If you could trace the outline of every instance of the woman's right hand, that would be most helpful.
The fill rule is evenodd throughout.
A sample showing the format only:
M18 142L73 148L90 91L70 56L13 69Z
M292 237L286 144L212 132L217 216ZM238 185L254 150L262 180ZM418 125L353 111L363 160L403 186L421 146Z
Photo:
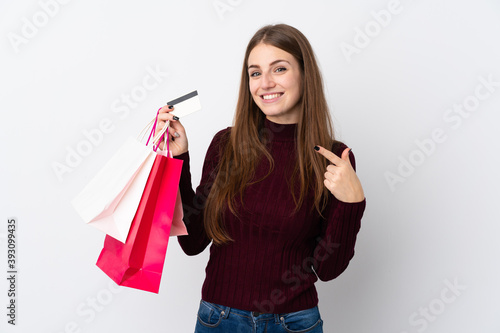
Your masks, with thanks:
M188 142L185 130L183 126L179 121L179 118L169 113L174 110L174 106L165 105L159 110L158 119L155 131L155 135L161 131L164 127L167 120L170 121L169 136L169 148L173 156L177 156L188 151ZM159 145L159 148L163 150L165 144L165 140L162 140Z

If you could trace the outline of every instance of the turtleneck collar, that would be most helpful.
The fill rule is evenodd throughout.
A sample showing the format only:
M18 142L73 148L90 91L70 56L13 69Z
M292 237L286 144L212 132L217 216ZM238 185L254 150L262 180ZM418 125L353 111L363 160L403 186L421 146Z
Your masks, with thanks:
M291 124L280 124L273 122L266 118L265 117L264 127L269 130L273 135L273 140L286 141L293 141L296 139L297 123Z

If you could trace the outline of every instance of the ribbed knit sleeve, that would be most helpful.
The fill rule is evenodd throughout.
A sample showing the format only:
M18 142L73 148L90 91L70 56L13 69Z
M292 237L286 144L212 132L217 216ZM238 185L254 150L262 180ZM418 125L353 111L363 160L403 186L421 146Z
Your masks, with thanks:
M316 264L314 268L319 279L323 281L332 280L341 274L347 267L354 254L354 250L357 234L360 229L360 224L366 205L366 199L357 203L347 203L339 201L332 194L330 202L325 215L325 222L322 234L319 239L313 254ZM355 160L354 155L349 153L351 164L355 170ZM348 147L342 145L336 153L340 157L343 150Z
M190 160L188 152L175 157L184 161L179 186L183 206L184 216L183 220L188 231L188 235L182 236L178 236L178 241L184 252L188 255L195 255L201 253L211 241L206 234L203 219L203 211L206 199L212 186L215 175L214 171L220 159L221 141L224 134L230 129L226 129L218 132L214 137L207 151L203 167L200 183L195 192L192 186L190 168Z

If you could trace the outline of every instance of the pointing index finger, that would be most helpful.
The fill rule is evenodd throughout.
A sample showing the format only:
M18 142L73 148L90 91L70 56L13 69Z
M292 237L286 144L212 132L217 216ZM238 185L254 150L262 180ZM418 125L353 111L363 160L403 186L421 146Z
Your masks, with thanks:
M329 160L332 164L337 165L342 162L342 159L336 155L332 152L320 146L315 146L314 149L319 153Z

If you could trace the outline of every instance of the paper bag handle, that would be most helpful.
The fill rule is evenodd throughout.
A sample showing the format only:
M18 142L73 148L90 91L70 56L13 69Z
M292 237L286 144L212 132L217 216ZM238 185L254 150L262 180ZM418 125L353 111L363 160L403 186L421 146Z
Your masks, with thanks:
M167 121L165 125L162 129L157 135L153 137L152 141L153 145L153 150L156 152L160 142L163 138L165 140L166 146L167 156L169 151L169 121ZM149 144L149 142L156 128L158 121L159 112L161 108L159 108L149 135L146 145L147 147ZM152 120L148 125L151 124ZM166 132L166 137L165 135Z

